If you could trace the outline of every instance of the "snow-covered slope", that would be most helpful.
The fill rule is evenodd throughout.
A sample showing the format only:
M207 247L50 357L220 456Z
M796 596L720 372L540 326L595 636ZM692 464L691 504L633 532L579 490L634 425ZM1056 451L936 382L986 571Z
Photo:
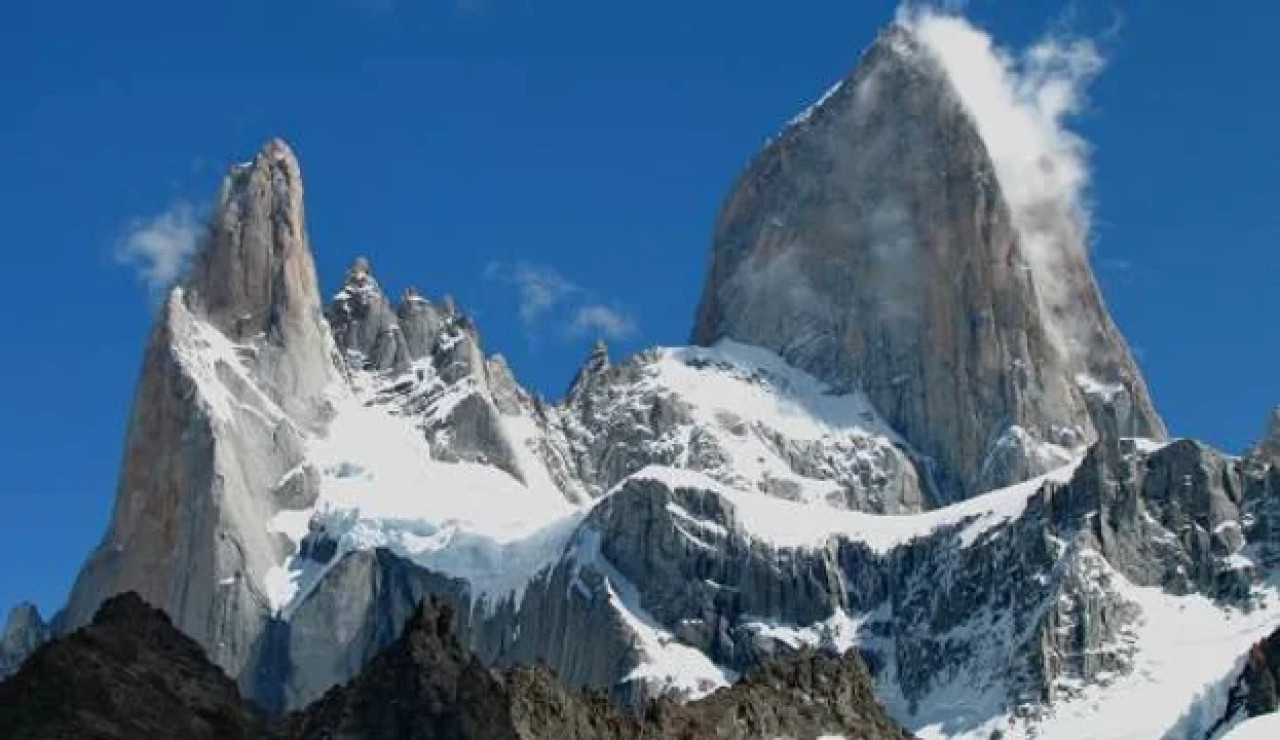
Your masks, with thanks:
M463 344L479 346L473 330L464 322L441 332L432 353L392 372L353 369L350 387L334 387L330 400L334 413L326 430L309 442L307 458L285 477L319 471L319 496L309 508L280 511L267 526L297 547L297 553L270 573L271 608L285 612L321 574L305 544L329 539L338 558L351 551L384 547L431 570L463 579L495 599L520 590L559 553L592 501L583 492L605 493L639 466L638 477L688 472L705 485L746 495L742 500L772 538L813 539L833 525L879 540L923 526L939 517L880 517L848 510L852 496L902 483L913 471L899 440L859 394L831 395L825 386L766 351L726 341L716 348L655 348L616 367L598 366L584 374L563 404L545 404L513 385L498 389L487 371L450 375L440 369L457 367L450 353ZM491 445L508 451L511 467L455 454L456 410L471 399L494 411ZM991 502L969 502L955 510L965 513L991 507ZM922 502L893 500L894 507L920 508ZM1015 510L1024 493L1014 492L1008 502L1004 506ZM227 394L212 385L203 391L219 400ZM488 369L493 361L480 359L473 366ZM338 300L350 300L346 287Z
M320 495L309 509L282 511L269 523L269 529L283 534L299 549L307 538L333 540L338 558L350 551L383 547L441 573L466 579L480 592L502 595L518 589L559 554L573 525L582 515L552 484L526 485L507 472L478 462L436 460L415 419L390 414L385 407L364 404L354 394L340 393L334 400L336 414L326 434L311 441L308 459L321 474ZM319 575L310 558L301 552L273 572L271 598L275 609L286 610Z
M698 470L735 489L760 491L779 498L855 510L892 513L920 511L935 504L923 464L859 392L837 393L815 378L788 365L772 352L726 340L708 348L653 348L616 365L610 365L602 347L595 350L555 414L587 489L598 495L632 473L652 464Z
M1221 740L1274 740L1280 736L1280 714L1271 714L1249 720L1239 725L1221 738Z

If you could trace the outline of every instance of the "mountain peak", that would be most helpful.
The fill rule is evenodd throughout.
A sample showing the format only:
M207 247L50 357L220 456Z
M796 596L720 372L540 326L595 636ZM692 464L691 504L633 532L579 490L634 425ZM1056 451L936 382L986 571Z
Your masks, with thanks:
M1280 462L1280 405L1275 405L1267 417L1266 426L1262 437L1255 443L1250 452L1251 456L1266 462Z
M1056 318L1042 309L1036 279L1027 268L1030 248L1019 232L983 137L939 58L902 22L886 27L847 78L796 119L752 159L721 207L713 236L710 265L692 333L693 343L708 345L726 338L775 350L789 362L837 388L861 388L900 435L935 464L920 473L933 477L945 503L1046 471L1014 460L994 467L985 463L998 448L1007 458L1007 440L1021 440L1015 458L1030 460L1061 459L1049 452L1094 436L1087 406L1074 380L1077 373L1096 374L1102 382L1125 381L1135 404L1127 436L1161 436L1162 430L1135 366L1106 312L1085 261L1063 276L1083 315L1080 324L1101 327L1083 362L1059 348Z
M606 374L610 367L610 362L607 345L603 339L597 339L593 344L586 357L571 383L568 393L568 397L571 401L579 399L595 385L598 380Z
M301 169L291 150L281 139L269 140L249 163L233 166L225 178L206 238L183 287L197 299L204 314L232 340L283 332L285 324L305 323L314 318L314 309L319 307L318 283L306 233Z
M285 140L279 137L273 137L264 143L260 151L260 156L266 157L274 161L290 161L296 164L296 158L292 149Z
M900 21L895 21L883 27L872 44L868 49L866 56L874 54L884 54L891 55L901 60L922 63L929 58L920 56L925 51L924 46L917 34L909 25Z
M345 272L342 287L332 298L336 306L347 306L346 310L350 310L350 303L355 302L367 303L379 299L382 295L381 287L373 274L370 261L365 256L358 256L349 266Z
M88 623L101 603L116 593L134 590L172 616L175 624L208 648L212 659L232 673L241 669L267 620L266 575L284 556L281 540L262 525L281 509L314 499L317 482L304 475L285 475L303 464L305 434L325 428L335 412L330 393L344 378L322 313L314 261L306 231L301 170L288 145L272 140L248 164L231 167L191 270L158 316L145 353L127 431L114 511L106 536L81 569L59 626L72 629ZM222 620L207 619L205 609L236 616Z
M596 339L593 343L588 356L590 364L596 364L607 365L609 361L609 352L607 343L602 339Z
M369 276L372 271L370 260L364 256L357 256L348 267L345 273L345 279L349 281Z
M400 372L406 369L412 359L398 316L373 275L369 258L357 256L346 271L343 284L327 308L326 315L338 347L354 369L371 369Z

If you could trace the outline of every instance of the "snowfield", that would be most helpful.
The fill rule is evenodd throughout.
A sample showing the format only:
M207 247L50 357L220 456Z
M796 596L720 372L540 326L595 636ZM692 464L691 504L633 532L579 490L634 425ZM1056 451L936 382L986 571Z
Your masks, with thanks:
M1077 461L1043 476L946 507L914 515L879 515L834 508L820 503L810 504L789 501L762 494L730 488L703 474L674 468L651 466L635 474L631 478L657 480L672 489L686 488L714 491L732 504L735 515L749 534L778 548L820 548L835 536L863 543L881 555L914 539L926 536L941 528L968 522L961 534L962 544L969 545L995 526L1021 515L1028 500L1047 482L1065 483L1079 465Z
M1255 718L1242 723L1223 736L1220 740L1274 740L1280 737L1280 714L1272 714Z
M525 486L506 472L478 463L433 461L428 445L411 418L392 415L382 407L366 405L348 393L335 393L333 399L337 414L324 438L314 439L309 460L321 472L321 495L313 508L279 512L269 526L297 544L314 529L337 541L339 557L349 551L385 548L437 572L469 581L476 592L496 600L513 593L518 598L531 578L559 559L570 535L585 512L571 504L551 485ZM273 609L287 613L324 571L305 559L296 557L272 573L270 598Z

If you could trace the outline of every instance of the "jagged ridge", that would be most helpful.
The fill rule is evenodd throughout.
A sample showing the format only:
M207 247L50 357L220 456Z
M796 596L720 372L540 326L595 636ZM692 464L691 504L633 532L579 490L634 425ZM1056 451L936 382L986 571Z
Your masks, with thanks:
M866 740L898 740L908 737L885 716L871 692L870 677L855 652L833 657L811 652L763 665L738 685L687 707L660 702L640 718L622 715L601 696L567 691L546 668L533 666L500 673L487 669L453 639L453 610L432 600L422 602L397 640L385 649L349 685L333 689L308 709L269 725L254 707L241 699L234 684L208 660L198 645L175 629L166 616L130 592L107 600L87 627L42 647L16 675L0 684L0 734L13 739L161 737L222 738L365 738L372 740L447 738L483 740L561 738L568 740L695 738L755 739L840 733Z

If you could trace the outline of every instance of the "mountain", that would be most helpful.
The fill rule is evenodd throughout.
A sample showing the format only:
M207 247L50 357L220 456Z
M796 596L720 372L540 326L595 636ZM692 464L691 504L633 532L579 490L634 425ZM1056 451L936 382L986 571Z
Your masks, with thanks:
M269 618L267 573L287 555L287 543L261 525L279 512L308 506L317 497L317 473L305 461L309 436L325 428L334 411L326 393L343 382L330 332L319 309L315 270L305 231L301 174L295 156L282 141L272 141L249 163L231 168L196 262L187 278L170 292L151 333L130 418L114 510L108 532L79 574L58 627L64 632L86 624L103 600L118 592L135 591L170 615L178 626L207 648L215 662L234 675L249 661Z
M835 386L861 388L893 428L932 462L933 504L944 504L1046 472L1097 437L1088 396L1104 387L1125 394L1123 434L1161 439L1165 432L1130 353L1106 311L1086 259L1082 236L1071 218L1054 214L1049 228L1021 228L979 132L935 51L904 25L894 25L878 38L851 74L757 154L725 200L715 227L710 265L692 336L694 343L709 345L725 338L774 350L790 363ZM1035 250L1047 239L1060 255L1050 270L1036 270ZM1050 290L1067 294L1062 312L1046 300Z
M722 691L742 679L762 696L790 696L824 676L856 695L853 667L814 655L861 653L888 714L919 737L1070 739L1098 734L1200 739L1223 717L1249 648L1280 626L1280 470L1267 442L1239 458L1190 439L1170 440L1097 290L1073 216L1063 204L1012 204L980 131L934 48L907 24L884 31L846 80L784 129L749 165L721 210L692 347L655 347L623 359L593 346L562 399L545 399L521 386L506 360L485 350L478 324L452 301L413 291L388 299L368 259L355 259L337 290L323 303L305 230L300 166L286 144L270 141L249 164L232 167L193 270L168 296L145 352L111 523L51 632L69 635L114 594L134 590L161 609L272 717L299 711L323 696L335 720L404 722L373 707L389 679L352 680L376 662L374 676L415 674L411 664L377 662L431 597L453 609L459 671L477 687L505 684L485 667L578 708L524 668L545 663L571 692L590 689L639 717L656 701L674 718L693 705L768 731L783 715L759 714ZM1045 273L1044 248L1059 250Z
M448 607L429 599L417 607L400 637L378 654L354 681L330 691L309 708L270 724L238 694L234 683L207 659L202 649L175 628L165 615L129 592L107 600L89 625L40 648L16 675L0 683L0 735L13 739L166 737L284 739L339 738L385 740L410 738L616 740L707 738L754 740L782 736L848 736L868 740L899 740L908 737L876 704L869 674L854 650L840 657L809 651L766 663L735 686L685 706L658 702L642 718L620 714L603 696L567 691L544 666L492 672L459 645L452 633L454 615Z

